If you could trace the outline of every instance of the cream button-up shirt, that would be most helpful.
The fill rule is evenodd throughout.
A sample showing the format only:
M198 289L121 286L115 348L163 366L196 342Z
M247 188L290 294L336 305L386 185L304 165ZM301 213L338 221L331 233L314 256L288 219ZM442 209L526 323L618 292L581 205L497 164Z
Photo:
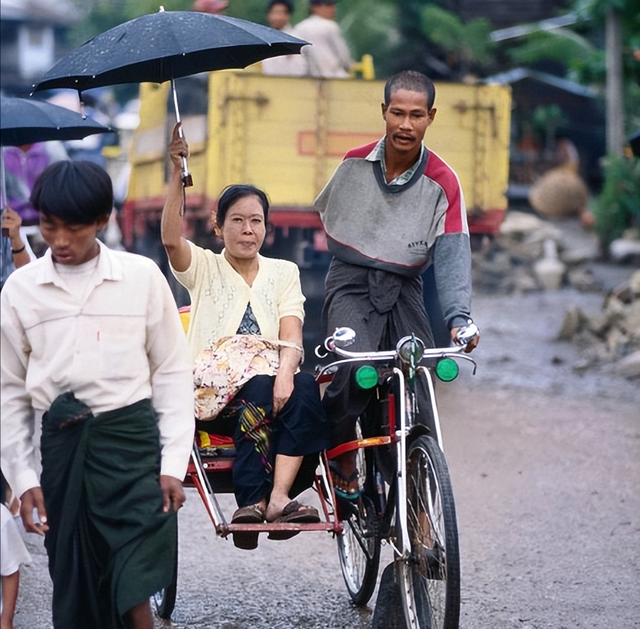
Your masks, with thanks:
M278 340L280 319L286 316L296 316L304 322L304 297L302 293L298 268L293 262L259 256L259 272L250 287L242 277L227 261L223 252L219 254L191 243L191 263L189 268L181 273L172 269L176 278L190 292L191 304L190 322L187 336L193 360L206 347L209 341L236 334L249 302L263 337L272 340Z
M100 242L100 252L92 286L84 298L76 298L65 284L73 278L58 275L49 250L42 258L15 271L8 279L0 295L1 419L1 452L3 473L18 496L28 489L38 485L37 444L34 435L36 423L58 395L69 391L91 408L94 414L117 409L150 397L157 413L162 451L161 473L184 479L194 436L194 403L191 361L176 305L166 280L154 262L139 255L110 250Z

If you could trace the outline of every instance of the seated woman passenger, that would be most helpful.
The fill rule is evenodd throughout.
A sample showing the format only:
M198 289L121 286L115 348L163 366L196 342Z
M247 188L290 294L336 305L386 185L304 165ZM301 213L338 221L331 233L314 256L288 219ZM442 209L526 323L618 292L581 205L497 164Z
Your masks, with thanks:
M224 248L220 255L200 247L182 237L183 189L181 179L181 158L188 156L188 144L179 136L177 124L168 148L173 168L162 216L162 240L174 275L191 295L191 313L187 336L196 366L195 372L197 389L196 417L202 420L198 426L213 433L233 435L236 451L233 473L234 492L239 507L232 517L232 523L282 522L318 522L320 517L316 509L291 500L291 496L311 486L319 452L328 447L328 424L321 405L318 387L312 375L298 372L302 357L303 296L297 267L293 262L266 258L258 253L265 238L269 204L265 192L250 185L233 185L225 189L219 200L214 222L215 231L223 240ZM234 532L234 544L240 548L254 549L258 542L258 532ZM271 532L270 539L287 539L295 532Z

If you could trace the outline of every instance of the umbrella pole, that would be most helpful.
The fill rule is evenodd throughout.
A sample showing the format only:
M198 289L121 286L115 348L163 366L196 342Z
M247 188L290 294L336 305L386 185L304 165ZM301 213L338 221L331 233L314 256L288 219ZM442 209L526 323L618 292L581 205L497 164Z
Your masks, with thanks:
M0 179L1 193L1 200L0 215L4 216L5 207L7 203L6 198L6 179L5 170L4 151L4 147L0 147L0 173L1 181ZM8 238L9 233L7 228L2 228L1 235Z
M187 158L182 156L182 169L181 176L183 187L189 187L193 186L193 180L188 168ZM177 94L174 79L171 79L171 86L173 97L174 107L176 118L176 122L180 123L181 121L178 104ZM183 133L182 126L180 126L179 131L180 138L183 137Z
M6 179L5 170L4 151L4 147L1 147L0 158L0 172L1 202L1 207L3 211L6 204Z

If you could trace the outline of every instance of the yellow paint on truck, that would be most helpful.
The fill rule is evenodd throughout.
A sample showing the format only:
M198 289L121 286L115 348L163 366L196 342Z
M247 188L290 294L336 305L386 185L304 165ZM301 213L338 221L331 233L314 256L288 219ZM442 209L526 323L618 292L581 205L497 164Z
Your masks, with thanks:
M182 115L183 126L191 151L189 166L195 183L187 192L188 216L206 221L222 189L229 184L247 182L264 189L272 202L272 220L277 226L310 227L321 225L312 209L313 200L349 149L378 139L385 132L381 109L384 81L367 81L356 79L323 79L266 76L256 73L236 71L222 71L208 74L202 77L205 102L203 110ZM437 83L436 105L438 113L426 136L426 143L452 166L460 177L468 208L471 231L481 233L496 233L507 206L508 167L511 95L508 87L493 85L472 85ZM131 174L125 210L125 235L129 238L136 225L141 229L152 216L155 221L162 207L168 169L166 148L175 119L167 83L141 85L140 124L134 135L130 152ZM181 96L178 82L178 101Z

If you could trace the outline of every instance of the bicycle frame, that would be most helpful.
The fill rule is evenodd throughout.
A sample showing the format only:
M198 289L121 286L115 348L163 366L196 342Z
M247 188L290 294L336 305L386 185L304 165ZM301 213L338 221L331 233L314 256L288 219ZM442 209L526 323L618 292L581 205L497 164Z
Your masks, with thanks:
M458 346L447 348L423 349L419 360L414 360L414 352L409 352L411 359L407 361L402 359L400 349L403 344L416 341L415 337L408 337L400 340L396 350L372 352L351 352L331 342L334 337L328 337L324 347L342 358L323 367L317 373L317 380L328 372L338 367L356 363L369 363L373 362L394 363L388 377L397 377L397 385L400 425L396 426L395 410L390 407L389 412L395 416L390 422L390 432L388 436L369 437L348 442L328 451L327 456L329 460L347 452L362 448L373 448L385 445L395 444L397 466L392 487L395 491L395 498L387 507L383 519L390 521L395 509L400 533L395 545L391 542L399 558L403 561L408 561L411 553L407 520L407 453L412 434L419 426L413 422L417 402L415 387L416 377L421 376L425 379L429 395L434 433L433 437L442 451L443 444L434 386L433 377L428 367L418 364L421 360L430 360L447 358L462 359L473 363L475 372L476 363L472 358L464 353L465 346ZM414 407L408 412L408 401Z

